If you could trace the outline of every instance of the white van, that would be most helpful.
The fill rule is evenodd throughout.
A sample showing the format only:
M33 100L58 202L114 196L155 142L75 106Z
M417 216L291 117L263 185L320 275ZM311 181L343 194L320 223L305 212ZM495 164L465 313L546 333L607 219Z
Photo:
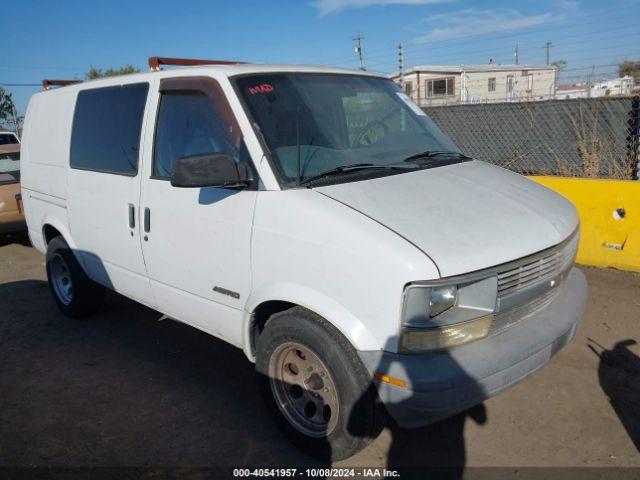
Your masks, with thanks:
M467 409L537 371L573 337L584 310L587 286L583 274L573 267L580 223L574 207L560 195L518 174L466 157L391 80L367 72L282 65L213 64L101 79L41 92L31 98L26 116L22 152L22 190L30 237L34 246L46 255L47 276L57 305L67 316L85 316L99 307L106 287L239 347L255 363L264 396L278 426L301 448L317 456L341 459L356 453L378 434L385 411L402 427L418 427Z

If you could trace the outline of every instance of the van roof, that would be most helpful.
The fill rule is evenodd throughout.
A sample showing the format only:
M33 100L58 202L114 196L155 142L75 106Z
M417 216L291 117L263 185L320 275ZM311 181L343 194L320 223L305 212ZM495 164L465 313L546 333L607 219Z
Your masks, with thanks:
M63 89L67 91L71 89L81 89L103 85L113 85L146 81L156 78L190 75L201 75L209 73L231 77L239 75L250 74L284 72L321 73L363 75L375 77L386 78L383 74L372 72L332 67L282 64L263 64L248 63L244 64L216 65L205 65L167 68L159 71L151 71L128 74L89 80L46 91L51 92ZM38 92L37 95L45 92Z
M323 73L356 74L385 77L384 75L372 72L334 67L306 65L276 64L265 64L248 63L244 64L220 65L205 65L190 67L178 67L151 73L157 73L177 71L183 72L191 70L198 72L209 70L217 72L222 72L228 77L244 74L260 73L279 72L300 72Z

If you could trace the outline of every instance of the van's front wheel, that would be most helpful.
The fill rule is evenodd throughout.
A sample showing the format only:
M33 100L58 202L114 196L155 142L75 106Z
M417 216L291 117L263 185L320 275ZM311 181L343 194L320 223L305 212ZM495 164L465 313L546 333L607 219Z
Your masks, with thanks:
M296 307L275 315L269 320L257 341L257 353L256 366L264 399L277 426L295 445L310 455L325 461L344 459L357 453L379 434L382 425L383 411L368 373L362 365L353 348L345 338L322 318L303 308Z
M105 291L104 287L92 281L85 273L67 244L62 237L54 237L47 246L46 267L48 282L57 305L64 314L71 317L80 317L91 313L99 308L102 303Z

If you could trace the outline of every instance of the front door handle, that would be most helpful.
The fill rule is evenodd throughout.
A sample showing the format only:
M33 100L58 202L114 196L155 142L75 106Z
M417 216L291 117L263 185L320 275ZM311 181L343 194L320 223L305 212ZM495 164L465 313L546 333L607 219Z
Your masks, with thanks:
M150 209L146 206L144 213L144 232L149 234L150 230Z
M134 230L135 226L135 207L133 204L129 204L128 212L129 218L129 228Z

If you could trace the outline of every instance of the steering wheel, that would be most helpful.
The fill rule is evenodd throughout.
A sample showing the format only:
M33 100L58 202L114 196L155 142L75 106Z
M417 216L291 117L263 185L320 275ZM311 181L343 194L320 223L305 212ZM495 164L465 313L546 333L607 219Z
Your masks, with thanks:
M379 120L374 120L363 127L363 128L355 139L354 146L362 146L360 147L370 146L378 142L383 137L389 133L389 129L386 124Z

